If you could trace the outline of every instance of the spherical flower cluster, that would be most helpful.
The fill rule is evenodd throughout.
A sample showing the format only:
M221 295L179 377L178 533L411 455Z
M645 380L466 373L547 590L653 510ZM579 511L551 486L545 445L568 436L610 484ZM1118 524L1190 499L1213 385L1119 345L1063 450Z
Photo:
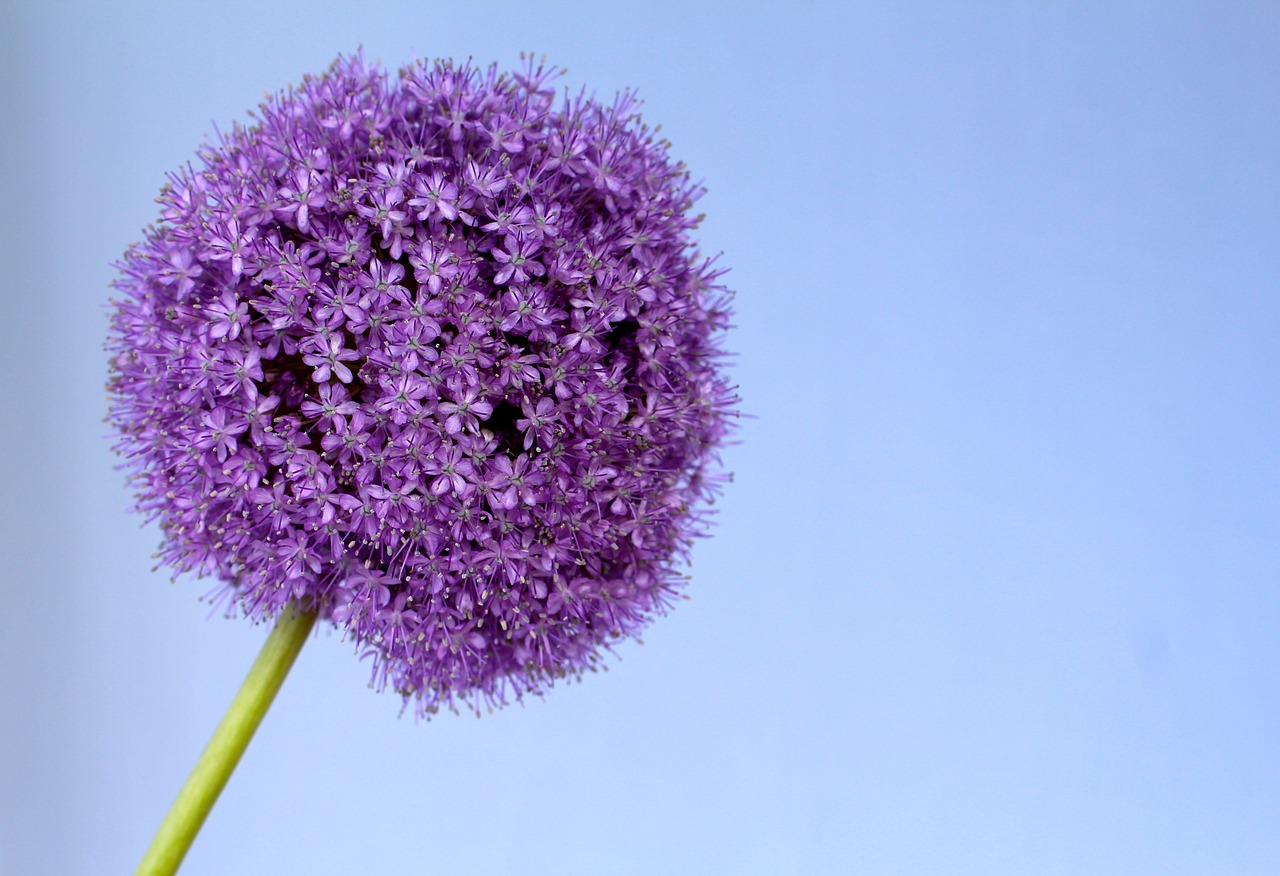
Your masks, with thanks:
M264 104L253 118L201 152L203 166L174 173L161 195L161 221L123 258L110 340L111 418L141 508L163 528L160 558L176 570L217 576L220 596L254 618L269 618L293 599L334 622L373 658L374 682L413 697L419 710L503 702L595 665L602 650L669 606L683 581L679 568L722 478L716 457L738 400L719 369L729 296L690 239L697 188L638 118L629 93L606 105L586 96L555 98L556 71L530 63L516 75L441 62L415 64L394 80L356 56Z

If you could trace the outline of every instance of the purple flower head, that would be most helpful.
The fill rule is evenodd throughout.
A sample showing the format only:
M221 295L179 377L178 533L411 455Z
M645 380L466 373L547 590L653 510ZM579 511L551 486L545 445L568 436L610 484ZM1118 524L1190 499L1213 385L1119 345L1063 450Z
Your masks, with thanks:
M264 104L251 121L200 152L203 167L175 172L161 195L161 220L123 259L110 341L112 421L140 507L163 528L162 559L177 571L217 577L219 597L255 619L270 618L295 599L329 619L371 656L375 682L413 698L420 713L506 702L592 667L612 642L635 632L674 601L692 537L704 533L708 503L723 481L717 458L738 401L719 368L730 295L691 241L698 188L638 118L631 94L604 105L587 96L555 98L556 71L530 63L514 75L441 61L410 66L394 80L356 55Z

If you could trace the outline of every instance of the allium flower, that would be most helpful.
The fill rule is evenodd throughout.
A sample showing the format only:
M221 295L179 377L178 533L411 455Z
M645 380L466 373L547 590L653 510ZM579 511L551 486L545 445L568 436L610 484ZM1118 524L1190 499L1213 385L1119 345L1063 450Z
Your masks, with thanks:
M161 559L175 569L219 578L218 595L256 619L274 616L293 600L334 622L373 658L374 681L413 697L419 710L502 702L593 666L612 640L632 634L671 604L683 581L679 568L721 479L715 458L737 400L718 367L729 296L690 239L699 189L640 121L629 93L606 105L585 96L555 98L556 71L531 63L514 75L439 62L408 67L394 81L356 56L263 105L249 127L238 126L171 179L161 195L161 221L123 258L111 339L111 414L141 508L161 524Z

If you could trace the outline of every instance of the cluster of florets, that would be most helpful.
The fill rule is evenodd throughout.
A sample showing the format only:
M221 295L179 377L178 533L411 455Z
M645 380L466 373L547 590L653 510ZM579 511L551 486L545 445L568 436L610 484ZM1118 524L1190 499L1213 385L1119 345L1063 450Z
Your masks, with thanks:
M416 698L419 708L501 702L593 666L612 640L635 632L679 593L681 563L721 479L715 457L737 400L717 367L729 296L689 238L698 189L637 117L629 94L606 106L584 96L555 99L553 70L531 64L515 76L442 62L407 67L395 83L357 56L263 105L250 127L238 127L199 155L205 167L173 174L161 197L161 222L124 257L111 339L111 416L142 508L163 527L160 558L176 570L217 576L220 595L252 617L267 619L293 599L331 619L374 657L374 680Z

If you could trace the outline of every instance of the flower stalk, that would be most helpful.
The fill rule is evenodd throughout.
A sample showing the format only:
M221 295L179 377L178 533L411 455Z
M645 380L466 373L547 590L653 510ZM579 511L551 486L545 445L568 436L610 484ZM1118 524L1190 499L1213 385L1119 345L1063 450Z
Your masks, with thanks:
M202 825L243 754L286 677L316 620L316 613L303 611L293 602L285 607L231 704L167 814L136 872L136 876L167 876L176 872Z

